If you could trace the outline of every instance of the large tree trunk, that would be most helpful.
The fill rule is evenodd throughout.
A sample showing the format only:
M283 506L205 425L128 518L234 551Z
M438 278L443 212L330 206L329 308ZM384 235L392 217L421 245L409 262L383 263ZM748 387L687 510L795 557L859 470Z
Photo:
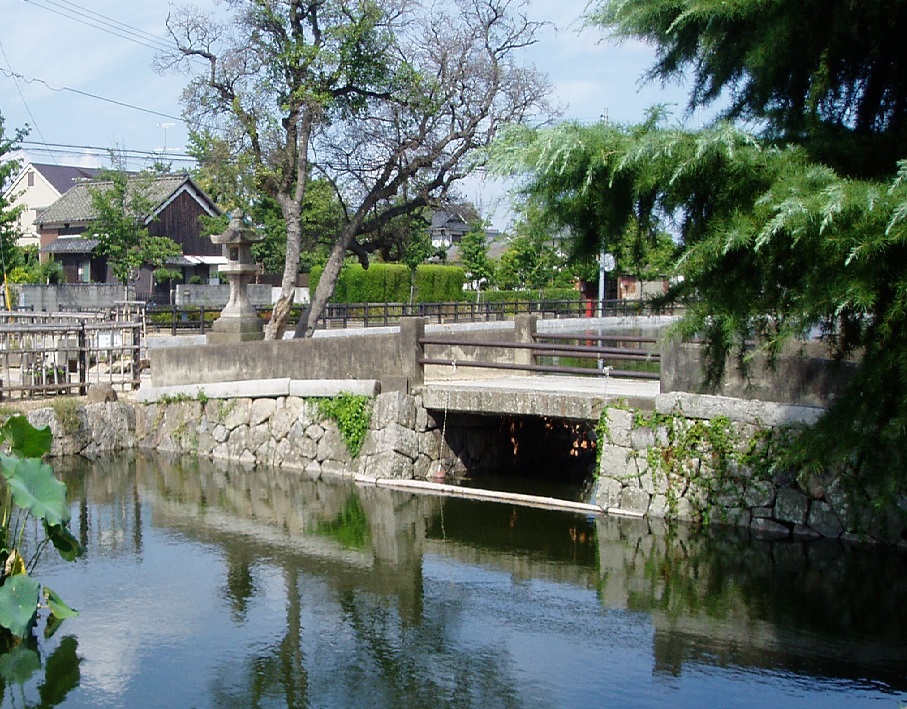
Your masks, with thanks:
M317 287L306 312L300 318L295 331L295 337L311 337L316 329L317 323L334 291L344 260L349 240L344 235L335 244L326 263Z
M294 298L298 275L302 236L302 214L308 178L308 151L315 114L314 110L310 107L304 110L298 132L288 129L288 141L287 150L288 160L295 170L295 180L286 175L276 197L281 208L286 230L286 249L284 269L281 284L281 292L273 308L271 318L264 330L265 340L281 340L287 327ZM295 127L298 116L290 122L291 127Z
M281 284L281 292L273 308L271 317L264 329L265 340L277 340L282 339L288 323L291 308L294 300L301 246L301 202L297 202L291 195L281 195L279 199L286 226L287 238L285 264Z

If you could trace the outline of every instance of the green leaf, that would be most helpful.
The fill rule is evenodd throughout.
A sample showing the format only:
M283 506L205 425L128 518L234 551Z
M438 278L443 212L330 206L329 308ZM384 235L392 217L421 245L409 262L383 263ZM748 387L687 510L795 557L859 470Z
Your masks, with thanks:
M44 522L46 534L63 559L67 561L73 561L84 553L84 549L67 527L63 525L49 525L46 520Z
M3 457L2 467L15 504L52 526L65 524L71 518L66 499L66 485L55 477L53 470L50 466L35 458L19 459Z
M53 615L59 619L71 618L79 615L78 611L69 606L53 591L48 587L45 586L43 592L44 596Z
M10 444L11 451L15 454L28 458L39 458L51 450L52 442L52 435L48 426L38 430L22 415L13 415L0 428L0 433Z
M40 658L36 650L21 643L0 657L0 674L8 683L22 685L29 681L33 675L41 669Z
M0 589L0 624L17 637L25 637L36 616L39 598L40 588L39 582L31 578L26 574L18 574L6 578Z

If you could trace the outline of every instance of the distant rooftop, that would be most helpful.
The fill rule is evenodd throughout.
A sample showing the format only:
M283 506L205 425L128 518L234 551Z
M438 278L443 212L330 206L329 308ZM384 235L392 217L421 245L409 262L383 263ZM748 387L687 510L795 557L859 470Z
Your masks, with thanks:
M88 223L97 217L97 211L93 205L91 189L105 191L111 188L112 183L108 181L83 181L76 184L41 214L37 221L41 224L72 223ZM129 182L139 184L142 195L156 208L185 183L190 181L187 175L166 175L149 178L130 177ZM139 215L145 217L151 215Z
M97 175L99 168L92 168L72 166L65 166L35 163L30 163L31 167L38 171L61 195L65 193L76 184L81 181L94 178Z

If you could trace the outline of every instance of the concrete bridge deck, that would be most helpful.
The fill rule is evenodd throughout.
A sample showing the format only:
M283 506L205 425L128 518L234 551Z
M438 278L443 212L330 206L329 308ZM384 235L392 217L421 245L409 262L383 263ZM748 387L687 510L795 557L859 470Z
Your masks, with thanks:
M510 376L476 379L436 380L428 381L419 388L425 408L444 411L496 415L530 415L582 420L596 420L606 406L619 402L636 409L653 410L660 387L659 381L600 377L540 375L536 376Z

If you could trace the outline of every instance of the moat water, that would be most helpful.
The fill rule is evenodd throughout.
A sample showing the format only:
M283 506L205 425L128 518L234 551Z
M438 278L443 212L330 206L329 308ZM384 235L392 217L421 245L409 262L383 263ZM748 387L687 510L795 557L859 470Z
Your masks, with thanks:
M25 655L0 657L3 707L753 707L901 707L907 700L907 553L891 548L856 547L827 542L760 542L734 531L671 530L644 521L586 517L511 505L405 494L333 480L310 481L291 473L132 457L55 464L70 487L74 529L87 551L72 565L47 556L33 573L81 612L37 645L39 666Z

